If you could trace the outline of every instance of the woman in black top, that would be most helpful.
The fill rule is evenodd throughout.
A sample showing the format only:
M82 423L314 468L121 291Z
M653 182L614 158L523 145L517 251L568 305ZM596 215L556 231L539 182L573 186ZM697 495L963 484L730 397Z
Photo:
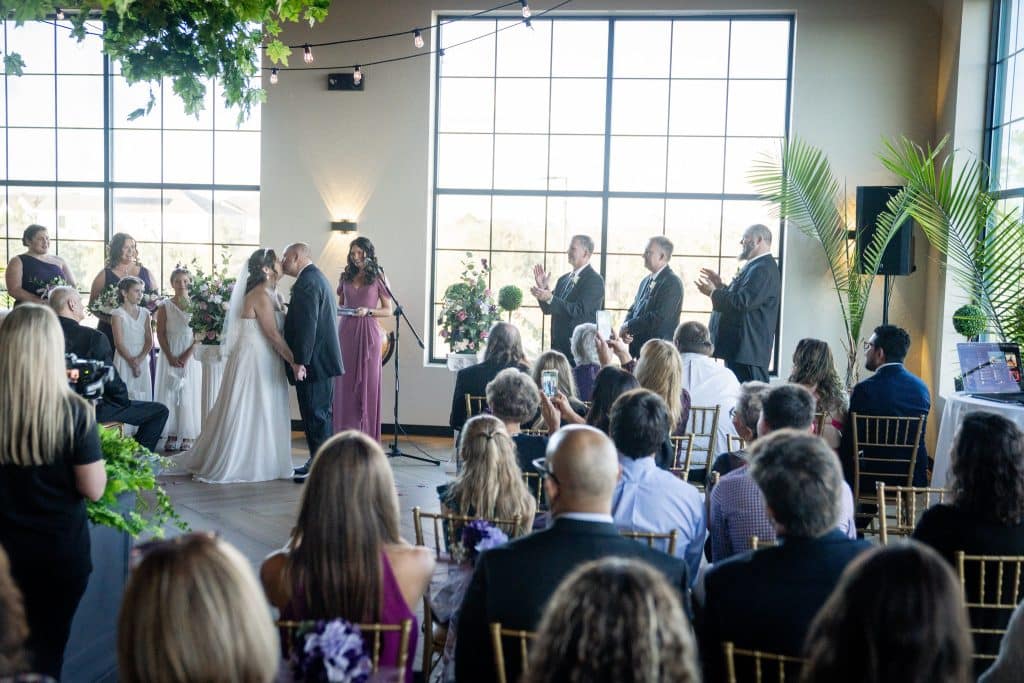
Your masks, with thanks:
M102 495L107 481L92 407L69 390L65 370L63 336L56 315L47 307L26 303L10 313L0 328L0 543L10 558L12 573L23 595L30 635L26 648L33 654L33 670L59 679L62 660L74 613L85 589L91 568L89 532L84 499L96 500Z

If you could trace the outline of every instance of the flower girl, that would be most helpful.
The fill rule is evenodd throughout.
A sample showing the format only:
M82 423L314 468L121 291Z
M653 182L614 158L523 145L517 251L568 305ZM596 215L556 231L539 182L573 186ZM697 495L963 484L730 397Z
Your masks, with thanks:
M188 290L191 283L191 276L188 270L178 266L171 274L170 280L174 295L160 303L156 316L157 336L161 351L158 357L156 376L155 398L170 410L164 433L166 437L165 451L189 450L200 431L201 414L201 365L193 356L195 344L190 322Z
M114 366L126 384L131 400L152 401L152 381L149 368L149 354L153 345L149 311L140 306L144 292L144 284L141 279L130 276L121 279L118 283L118 294L121 305L111 313L111 319L115 349Z

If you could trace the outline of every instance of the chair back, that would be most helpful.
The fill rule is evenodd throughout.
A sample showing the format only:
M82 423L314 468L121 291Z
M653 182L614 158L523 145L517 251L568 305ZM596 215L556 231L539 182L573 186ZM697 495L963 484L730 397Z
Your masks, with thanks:
M823 435L828 413L824 412L816 412L813 424L814 428L814 433L819 436Z
M412 619L406 619L398 624L384 624L378 623L356 624L362 633L363 639L369 653L371 660L373 672L377 672L381 664L381 651L384 633L397 633L399 637L399 646L396 659L393 665L404 674L409 656L409 642L412 625ZM295 640L298 631L301 627L314 625L315 621L298 621L280 620L275 623L282 632L282 645L285 657L290 657L291 649L296 645ZM386 661L385 666L393 664Z
M684 481L688 481L689 474L692 462L694 436L690 434L675 436L669 436L672 444L673 460L668 470Z
M858 528L864 528L875 518L877 497L875 486L879 481L896 486L912 486L915 467L924 420L924 416L880 416L851 413L851 422L854 458L854 498ZM867 533L876 533L873 528Z
M487 407L487 401L486 396L474 395L467 393L465 395L467 421L471 417L475 416L484 412Z
M783 683L787 680L800 681L800 673L805 660L797 657L761 651L736 648L733 642L724 642L723 647L727 681L733 683L740 681L758 683L768 680L777 681Z
M527 531L518 515L508 519L504 519L441 513L437 512L424 512L418 507L412 507L416 545L429 547L427 540L429 536L433 543L436 558L443 560L454 560L450 553L449 544L450 540L456 538L464 525L475 520L484 520L500 529L511 539L519 536ZM428 520L431 525L428 530L424 530L424 520Z
M535 436L548 436L550 431L546 428L537 428L535 429L522 429L521 432L523 434Z
M907 537L911 535L923 512L933 505L943 502L948 491L942 488L906 486L892 486L880 481L876 485L878 505L878 526L880 544L887 545L890 536Z
M525 673L528 667L528 645L536 636L535 632L502 628L501 622L491 622L490 627L491 638L493 647L496 678L497 683L507 683L510 673L515 673L515 667L507 665L512 663L510 649L510 661L506 662L503 639L508 638L516 639L517 644L516 653L519 658L515 660L519 665L518 671Z
M1024 593L1024 556L969 555L962 551L957 551L955 556L957 571L970 622L970 628L974 641L974 661L987 664L996 659L1002 639L1013 611L1019 604Z
M539 473L523 471L522 475L524 482L531 494L535 497L536 505L536 509L539 513L542 509L547 510L547 503L542 484L542 478Z
M760 538L758 535L751 535L750 540L750 550L756 550L771 547L778 545L778 538L768 539Z
M649 532L629 530L620 530L620 535L624 537L640 541L646 541L648 548L655 548L655 541L663 541L668 544L659 543L657 549L664 550L670 555L674 555L677 542L678 530L674 529L666 533Z
M696 464L710 463L716 455L715 451L720 413L720 406L716 405L712 407L704 406L691 406L689 416L687 434L692 437L691 449L696 453Z
M730 434L727 436L728 442L728 450L731 452L739 451L744 449L746 445L745 441L740 437L736 435Z

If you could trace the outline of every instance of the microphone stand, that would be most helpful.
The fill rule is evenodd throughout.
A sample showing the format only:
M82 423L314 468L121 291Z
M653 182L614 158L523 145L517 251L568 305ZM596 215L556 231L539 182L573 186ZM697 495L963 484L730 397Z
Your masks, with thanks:
M390 448L386 452L387 458L403 457L440 466L441 461L432 458L408 454L401 451L398 445L398 435L400 426L399 415L400 371L399 367L400 349L399 345L401 324L401 319L404 319L420 348L424 350L424 344L387 282L384 276L384 270L378 266L381 274L381 283L395 305L393 314L395 318L395 351L393 355L394 359L394 400L393 409L394 413L393 438Z

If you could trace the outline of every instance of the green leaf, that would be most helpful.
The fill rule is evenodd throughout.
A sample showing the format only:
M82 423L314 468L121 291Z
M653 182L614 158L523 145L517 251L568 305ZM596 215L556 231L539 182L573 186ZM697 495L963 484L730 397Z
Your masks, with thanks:
M4 55L4 62L5 74L13 76L22 76L25 64L23 59L19 53L11 52Z
M280 40L275 38L267 47L266 52L267 57L275 64L282 64L287 66L288 58L291 54L292 50Z

